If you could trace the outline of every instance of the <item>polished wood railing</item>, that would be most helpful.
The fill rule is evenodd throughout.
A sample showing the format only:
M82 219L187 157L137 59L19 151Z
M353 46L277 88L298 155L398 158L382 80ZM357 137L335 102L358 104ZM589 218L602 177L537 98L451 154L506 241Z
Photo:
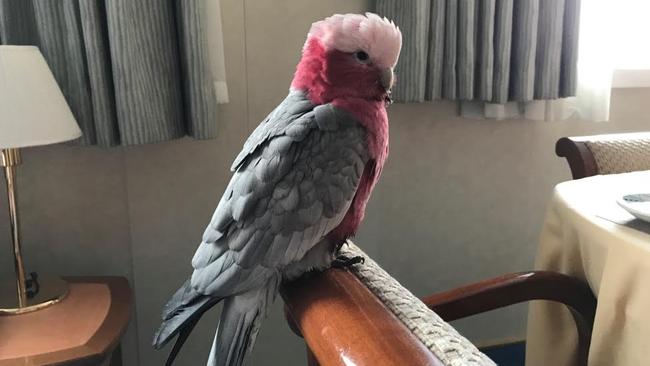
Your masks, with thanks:
M308 362L309 366L350 365L362 366L427 365L443 365L404 325L372 292L363 285L355 275L344 269L332 269L325 272L308 276L282 287L281 293L285 301L287 318L292 329L304 338L307 345Z

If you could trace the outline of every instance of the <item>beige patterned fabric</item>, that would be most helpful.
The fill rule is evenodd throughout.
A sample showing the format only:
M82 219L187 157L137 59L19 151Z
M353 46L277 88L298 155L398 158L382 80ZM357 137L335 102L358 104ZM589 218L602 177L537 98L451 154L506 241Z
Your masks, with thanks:
M605 138L588 141L583 141L594 156L599 174L614 174L645 170L650 170L650 134L635 134L631 135L627 134L619 137Z
M469 341L461 335L451 326L443 320L410 292L402 286L355 245L351 243L341 248L341 254L348 257L361 256L365 258L365 263L353 265L352 270L355 274L412 332L420 340L447 366L491 366L496 364L483 354Z

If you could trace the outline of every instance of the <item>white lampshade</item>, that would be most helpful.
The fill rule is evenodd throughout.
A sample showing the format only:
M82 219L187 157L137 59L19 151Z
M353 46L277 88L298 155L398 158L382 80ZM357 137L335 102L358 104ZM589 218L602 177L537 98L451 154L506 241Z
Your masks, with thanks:
M57 143L75 139L81 136L81 131L55 79L38 48L31 46L0 46L0 148L14 148Z

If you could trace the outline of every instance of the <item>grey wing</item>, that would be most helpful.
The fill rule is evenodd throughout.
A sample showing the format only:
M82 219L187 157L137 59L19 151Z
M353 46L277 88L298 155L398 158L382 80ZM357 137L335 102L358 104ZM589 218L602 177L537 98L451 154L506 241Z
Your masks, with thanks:
M248 157L264 143L270 139L284 133L290 124L301 124L309 121L310 116L305 114L312 111L315 106L311 103L304 92L296 91L292 90L288 95L260 124L252 133L245 143L241 151L234 161L231 167L231 171L236 171Z
M368 160L365 129L348 114L330 105L323 105L315 108L286 126L283 132L267 138L244 156L233 176L193 259L192 286L201 293L216 296L226 296L259 286L289 263L300 260L305 253L341 222L354 197L365 165Z

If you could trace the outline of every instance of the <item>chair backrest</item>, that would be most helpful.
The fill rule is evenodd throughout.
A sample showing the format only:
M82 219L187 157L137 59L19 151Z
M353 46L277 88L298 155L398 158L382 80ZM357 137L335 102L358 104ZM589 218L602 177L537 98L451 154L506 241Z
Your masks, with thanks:
M613 174L644 170L650 170L650 133L642 132L638 133L631 133L573 137L563 137L556 142L556 154L567 159L574 179L577 179L600 174Z

